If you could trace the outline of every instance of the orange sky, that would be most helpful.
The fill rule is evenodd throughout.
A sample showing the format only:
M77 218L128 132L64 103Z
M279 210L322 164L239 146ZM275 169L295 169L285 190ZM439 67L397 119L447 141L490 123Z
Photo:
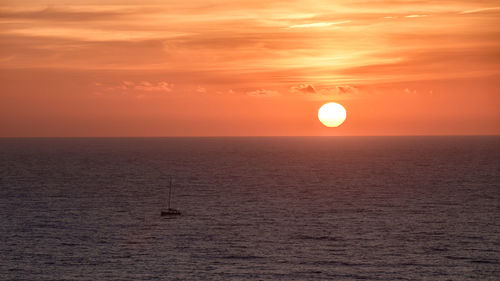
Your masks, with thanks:
M496 1L406 1L402 0L386 1L268 1L234 1L84 0L1 0L0 8L0 137L65 136L225 136L280 135L403 135L500 134L500 4ZM347 109L347 120L338 128L326 128L317 120L317 109L326 102L339 102Z

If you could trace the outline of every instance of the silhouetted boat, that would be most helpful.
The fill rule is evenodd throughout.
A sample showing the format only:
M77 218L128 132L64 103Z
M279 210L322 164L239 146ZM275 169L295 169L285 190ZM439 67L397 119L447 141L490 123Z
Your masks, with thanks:
M172 216L181 215L181 213L179 210L169 207L171 206L171 202L172 184L172 177L170 177L169 191L168 196L167 205L167 209L161 211L161 216Z

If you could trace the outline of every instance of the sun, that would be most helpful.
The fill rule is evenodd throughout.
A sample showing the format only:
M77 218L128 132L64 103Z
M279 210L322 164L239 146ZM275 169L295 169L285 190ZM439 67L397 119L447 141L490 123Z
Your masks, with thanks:
M337 103L332 102L324 104L319 110L318 113L318 117L321 123L322 123L327 127L337 127L343 123L345 121L346 117L346 111L344 107Z

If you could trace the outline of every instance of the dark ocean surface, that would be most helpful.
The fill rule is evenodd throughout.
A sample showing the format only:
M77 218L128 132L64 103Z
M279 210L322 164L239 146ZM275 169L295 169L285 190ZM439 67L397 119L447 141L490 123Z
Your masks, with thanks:
M500 280L500 137L326 137L278 138L151 138L79 139L0 139L0 279L5 280ZM173 205L184 214L175 218L159 217L165 205L169 175L174 176Z

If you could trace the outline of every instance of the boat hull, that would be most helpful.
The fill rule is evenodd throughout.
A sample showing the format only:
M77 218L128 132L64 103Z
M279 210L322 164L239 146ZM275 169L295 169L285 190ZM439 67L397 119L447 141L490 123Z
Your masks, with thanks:
M172 216L181 215L181 212L175 209L170 208L165 211L161 211L161 216Z

